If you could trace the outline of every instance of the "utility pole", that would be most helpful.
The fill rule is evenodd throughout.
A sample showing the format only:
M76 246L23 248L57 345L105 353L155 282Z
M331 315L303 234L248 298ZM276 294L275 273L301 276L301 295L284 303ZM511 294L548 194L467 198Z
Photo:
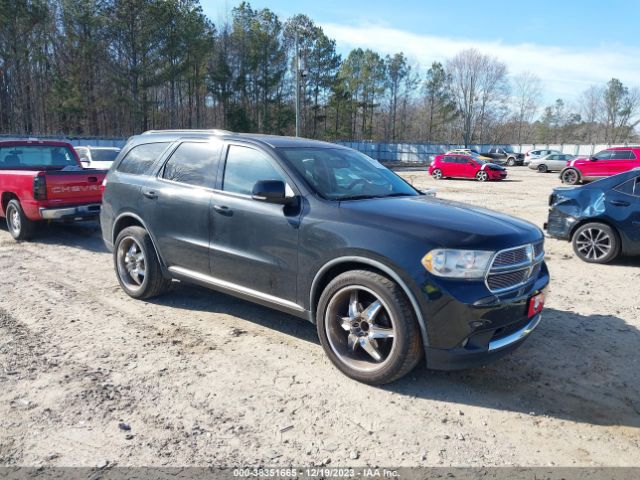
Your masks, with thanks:
M295 118L296 122L295 127L295 136L298 137L300 136L300 94L300 78L299 45L299 41L298 32L296 28L295 37L295 77L296 75L295 87L296 91L295 92Z

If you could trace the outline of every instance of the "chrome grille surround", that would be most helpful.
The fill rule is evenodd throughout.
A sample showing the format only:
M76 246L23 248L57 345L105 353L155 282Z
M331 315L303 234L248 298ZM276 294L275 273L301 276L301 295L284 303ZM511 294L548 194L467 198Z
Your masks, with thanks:
M531 244L527 244L499 251L495 254L485 277L485 283L488 289L493 293L501 293L521 287L538 276L544 256L544 248L543 241Z

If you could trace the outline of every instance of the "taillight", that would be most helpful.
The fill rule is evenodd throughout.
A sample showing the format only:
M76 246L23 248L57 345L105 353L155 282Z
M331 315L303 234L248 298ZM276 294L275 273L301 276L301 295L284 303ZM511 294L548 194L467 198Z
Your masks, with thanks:
M47 198L46 178L44 174L40 174L34 177L33 186L33 195L35 200L46 200Z

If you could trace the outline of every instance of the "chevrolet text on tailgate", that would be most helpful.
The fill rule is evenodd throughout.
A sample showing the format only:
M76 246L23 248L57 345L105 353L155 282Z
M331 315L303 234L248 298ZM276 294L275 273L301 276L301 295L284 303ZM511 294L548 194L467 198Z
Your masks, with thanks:
M544 259L543 231L530 223L492 211L426 196L376 161L356 151L330 143L293 138L201 130L148 132L131 138L108 173L101 214L103 241L113 253L115 272L123 290L133 298L144 299L163 294L174 279L195 283L292 314L315 323L321 344L334 365L351 378L374 384L390 382L408 373L425 356L428 368L449 369L470 367L504 355L520 345L539 324L549 275Z
M96 219L99 214L102 195L102 182L105 176L105 171L95 170L83 170L76 153L71 145L65 142L29 140L0 141L0 216L5 217L9 231L16 240L26 240L32 236L37 222L43 220L74 221Z

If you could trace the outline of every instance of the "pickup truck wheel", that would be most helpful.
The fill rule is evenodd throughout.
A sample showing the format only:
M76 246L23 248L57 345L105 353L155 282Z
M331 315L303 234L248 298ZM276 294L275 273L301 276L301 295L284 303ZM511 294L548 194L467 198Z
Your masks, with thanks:
M130 296L137 299L145 299L161 295L170 287L171 280L163 277L158 258L148 232L143 227L133 226L121 231L117 237L114 250L114 264L119 283L125 292Z
M548 171L548 167L544 164L539 164L537 168L538 172L542 173L546 173Z
M5 211L7 226L10 233L15 240L22 241L30 239L34 234L36 223L27 218L18 200L14 200L10 200Z
M432 175L435 180L439 180L443 178L442 171L439 169L435 169L432 173Z
M573 168L566 168L561 174L561 181L566 184L571 185L577 185L580 181L580 175L578 171Z
M339 275L329 283L321 295L316 314L317 328L321 343L329 358L336 367L349 377L368 384L383 384L391 382L405 375L415 367L422 355L421 335L414 314L404 293L396 283L386 277L370 271L354 270Z
M476 179L481 182L484 182L488 180L488 173L483 170L479 170L476 175Z
M593 222L580 226L574 234L572 240L574 251L578 257L584 261L591 263L598 263L602 264L610 262L616 258L620 254L621 244L618 235L610 226L601 223Z
M512 157L509 157L507 160L507 165L510 166L515 166L516 164L516 159Z

